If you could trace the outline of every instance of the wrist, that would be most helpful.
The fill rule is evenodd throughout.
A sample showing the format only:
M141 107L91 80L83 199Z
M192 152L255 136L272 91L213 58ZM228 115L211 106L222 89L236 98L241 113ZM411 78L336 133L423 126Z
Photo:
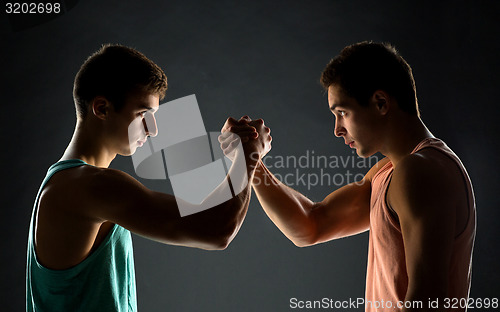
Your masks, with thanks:
M256 164L255 167L253 179L252 178L251 182L253 186L259 185L262 181L264 177L265 171L265 165L261 158Z
M260 156L258 152L250 152L249 154L245 154L245 158L247 169L249 180L249 182L251 182L254 174L258 165L260 161Z

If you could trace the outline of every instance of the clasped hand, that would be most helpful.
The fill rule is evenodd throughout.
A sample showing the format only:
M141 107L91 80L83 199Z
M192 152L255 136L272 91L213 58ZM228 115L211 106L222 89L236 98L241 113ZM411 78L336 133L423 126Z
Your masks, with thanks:
M243 148L246 156L255 161L259 160L267 154L271 149L271 144L272 138L270 134L270 130L264 123L263 119L252 120L249 116L244 116L237 120L231 117L228 118L221 130L221 134L218 139L225 155L233 161L237 149L236 148L241 141L243 144Z

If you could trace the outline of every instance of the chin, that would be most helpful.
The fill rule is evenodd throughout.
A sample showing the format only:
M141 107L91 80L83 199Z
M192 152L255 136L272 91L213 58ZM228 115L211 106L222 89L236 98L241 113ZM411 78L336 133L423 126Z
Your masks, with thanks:
M133 148L129 148L125 150L123 150L116 154L123 156L129 156L133 155L136 151L137 148L131 147Z
M367 158L375 154L376 152L377 151L372 151L359 148L361 149L356 149L356 152L359 157L363 158Z

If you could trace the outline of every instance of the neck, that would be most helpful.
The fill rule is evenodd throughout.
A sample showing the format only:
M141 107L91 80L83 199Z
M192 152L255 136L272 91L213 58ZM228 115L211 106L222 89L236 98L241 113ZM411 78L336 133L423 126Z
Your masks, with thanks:
M80 159L93 166L107 168L115 157L116 153L112 152L104 143L104 138L99 133L99 125L91 121L78 119L73 136L61 159L59 160Z
M434 137L432 133L427 128L419 117L406 115L408 116L399 117L395 118L388 128L385 137L387 138L384 143L384 149L380 152L390 159L394 167L395 168L402 159L411 153L416 146L424 139Z

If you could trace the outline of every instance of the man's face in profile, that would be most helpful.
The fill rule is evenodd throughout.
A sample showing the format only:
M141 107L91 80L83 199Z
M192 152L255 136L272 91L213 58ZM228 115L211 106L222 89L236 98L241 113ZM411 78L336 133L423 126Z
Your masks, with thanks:
M117 112L113 110L110 120L110 131L114 133L112 142L109 142L114 145L120 155L127 156L134 154L137 148L143 145L146 141L148 136L156 136L158 131L154 114L159 109L159 96L145 91L137 91L128 96L122 109Z
M343 138L345 144L352 148L356 149L357 154L361 157L368 157L379 151L378 146L381 137L380 133L381 131L378 117L374 104L370 103L367 107L361 106L356 99L345 94L345 93L339 85L332 84L328 89L328 100L330 108L335 117L335 125L334 132L335 136Z

